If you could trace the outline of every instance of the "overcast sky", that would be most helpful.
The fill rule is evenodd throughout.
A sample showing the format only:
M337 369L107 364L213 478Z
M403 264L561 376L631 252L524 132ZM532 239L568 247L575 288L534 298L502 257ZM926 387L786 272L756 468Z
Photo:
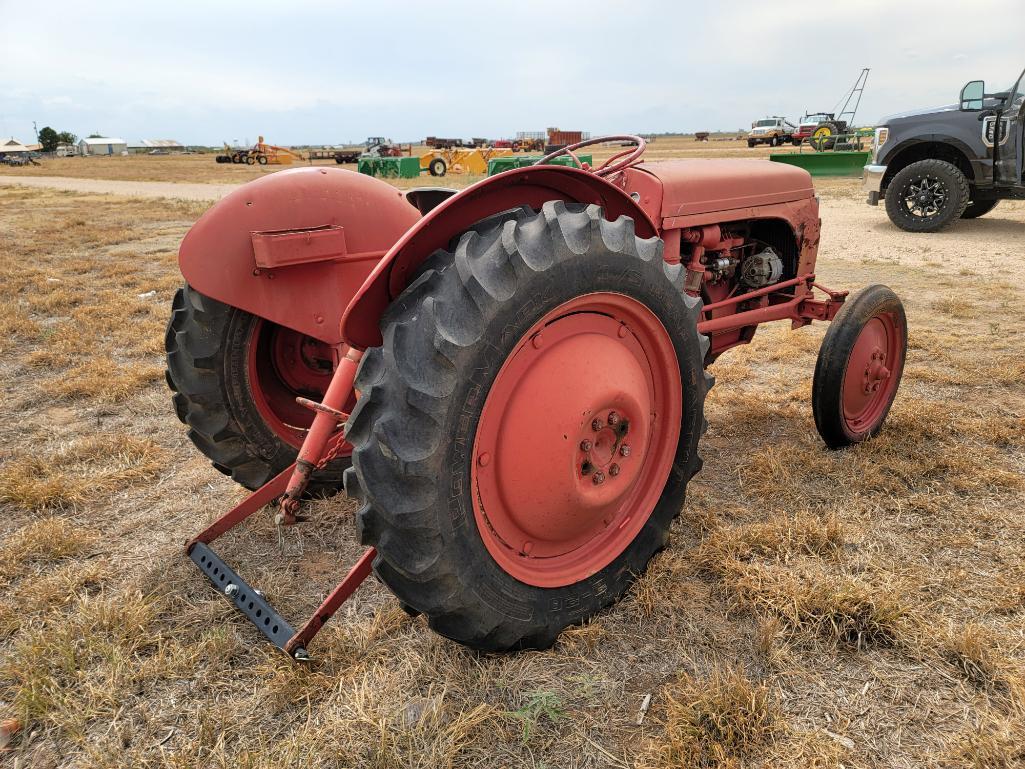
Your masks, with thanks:
M520 0L328 2L112 1L34 3L23 0L0 0L0 135L32 141L32 121L84 136L94 131L127 139L172 138L191 145L265 137L281 144L339 143L381 134L403 142L428 135L495 138L552 126L598 133L735 130L768 113L798 117L806 110L831 110L864 66L872 69L857 120L867 124L890 112L952 103L966 80L983 77L993 88L1008 86L1025 65L1025 4L1024 0L801 2L774 0L703 2Z

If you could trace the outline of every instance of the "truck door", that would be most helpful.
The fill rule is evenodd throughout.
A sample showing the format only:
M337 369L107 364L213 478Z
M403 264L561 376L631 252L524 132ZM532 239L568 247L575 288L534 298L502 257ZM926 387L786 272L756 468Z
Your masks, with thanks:
M998 184L1022 185L1025 180L1023 176L1023 151L1025 151L1025 92L1025 71L1011 89L1003 110L1001 126L990 129L989 124L993 122L992 118L988 119L986 127L987 135L992 131L993 141L997 142L998 149L995 178Z

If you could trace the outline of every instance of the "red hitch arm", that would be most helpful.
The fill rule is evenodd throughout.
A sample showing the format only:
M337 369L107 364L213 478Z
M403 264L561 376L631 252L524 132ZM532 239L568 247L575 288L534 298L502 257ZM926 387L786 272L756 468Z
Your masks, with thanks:
M299 520L296 515L300 500L314 472L332 458L335 452L344 442L344 429L338 430L347 418L342 409L350 396L362 351L349 347L337 368L321 403L304 402L316 414L295 462L246 498L187 543L186 549L189 556L219 590L276 646L296 660L308 660L307 647L312 639L370 574L376 550L369 547L340 583L333 589L310 619L298 632L270 605L261 592L248 584L209 547L212 542L265 506L280 498L280 510L275 519L278 525L291 525Z

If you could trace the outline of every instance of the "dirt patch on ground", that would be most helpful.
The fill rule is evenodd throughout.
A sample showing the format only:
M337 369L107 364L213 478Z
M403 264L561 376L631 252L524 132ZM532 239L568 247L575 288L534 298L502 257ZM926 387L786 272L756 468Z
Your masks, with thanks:
M162 330L178 277L175 247L205 204L0 188L0 276L8 295L0 310L0 374L6 385L0 412L0 715L23 723L6 758L37 767L212 766L650 766L1014 766L1022 763L1025 588L1025 407L1021 281L1025 204L1001 204L994 213L933 236L902 235L847 182L824 183L819 281L843 289L885 281L905 299L911 332L906 378L886 430L874 442L829 453L815 435L809 403L811 375L824 326L762 328L751 346L727 354L713 367L719 381L709 398L704 470L694 480L668 549L622 602L543 653L480 656L436 636L371 579L317 640L308 668L289 663L228 607L184 557L182 542L240 498L240 491L202 460L174 416L162 376ZM279 556L270 518L258 515L220 547L291 619L306 616L358 553L350 502L341 497L313 505L314 521L295 534L307 560ZM637 713L648 694L652 705L639 727Z

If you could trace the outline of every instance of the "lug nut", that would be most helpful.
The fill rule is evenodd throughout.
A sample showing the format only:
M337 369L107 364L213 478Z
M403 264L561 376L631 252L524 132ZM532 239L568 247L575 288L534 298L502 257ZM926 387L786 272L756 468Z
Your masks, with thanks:
M612 476L617 476L620 472L620 468L618 464L613 463L609 468L609 474Z
M624 443L620 448L619 452L621 456L626 457L630 456L631 450L630 446Z
M580 449L585 452L589 452L593 446L592 441L584 439L580 444Z
M592 480L595 485L600 485L605 482L606 478L605 474L601 471L596 471L592 477Z
M602 429L603 425L602 421L596 417L592 422L591 425L593 431L598 432Z
M608 414L608 424L612 426L617 425L620 421L620 416L615 412L613 411Z

